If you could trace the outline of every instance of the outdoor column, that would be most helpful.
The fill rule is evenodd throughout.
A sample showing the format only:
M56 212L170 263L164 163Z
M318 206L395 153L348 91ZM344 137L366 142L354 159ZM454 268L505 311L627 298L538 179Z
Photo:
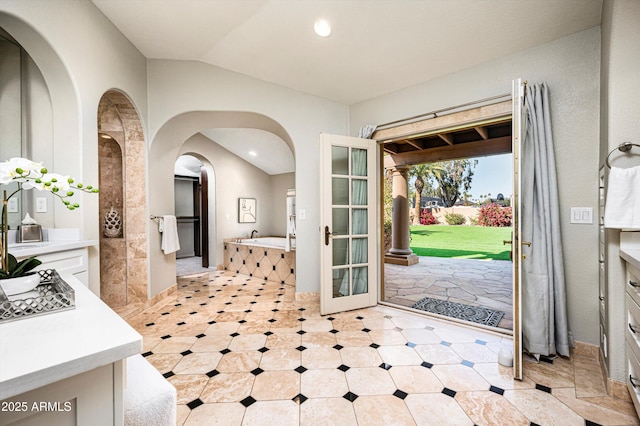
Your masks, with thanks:
M385 262L406 265L410 265L418 263L418 257L409 249L410 241L409 218L408 185L407 177L409 166L394 167L392 179L392 195L393 199L392 220L392 246L385 258Z

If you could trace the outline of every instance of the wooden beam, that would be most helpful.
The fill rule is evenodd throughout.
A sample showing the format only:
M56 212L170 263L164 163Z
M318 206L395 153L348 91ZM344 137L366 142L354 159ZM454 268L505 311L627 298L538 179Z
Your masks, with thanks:
M454 141L452 136L448 134L440 133L436 135L443 140L449 145L454 145Z
M510 100L493 104L423 120L411 123L379 130L372 135L372 138L379 141L393 141L402 140L412 137L422 136L430 134L444 133L456 129L456 130L475 127L482 123L491 123L510 120L512 112L512 102Z
M423 146L415 141L416 140L412 140L408 139L408 140L403 141L410 145L414 147L419 150L422 150L423 148Z
M485 140L488 140L489 137L487 128L481 127L474 127L474 128L479 135Z
M511 135L503 137L461 144L450 146L450 145L422 150L409 152L398 154L391 154L384 157L384 164L385 168L397 166L410 166L418 164L429 163L449 160L507 153L511 153L512 143Z

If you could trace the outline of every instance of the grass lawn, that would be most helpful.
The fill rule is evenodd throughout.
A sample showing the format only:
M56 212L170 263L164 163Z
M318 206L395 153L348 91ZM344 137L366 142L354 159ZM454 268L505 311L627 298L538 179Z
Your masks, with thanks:
M503 245L503 240L511 240L511 228L472 226L421 225L410 227L411 242L410 247L417 256L456 258L464 258L496 260L509 260L511 245Z

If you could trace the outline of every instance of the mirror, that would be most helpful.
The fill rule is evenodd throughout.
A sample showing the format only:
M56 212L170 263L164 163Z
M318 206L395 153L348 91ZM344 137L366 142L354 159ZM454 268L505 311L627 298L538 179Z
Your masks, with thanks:
M0 28L0 124L0 140L0 161L15 157L25 157L41 163L46 167L53 170L53 146L52 142L53 126L51 100L48 88L40 70L28 53L7 32ZM8 206L9 229L16 229L27 212L44 227L53 227L53 198L52 194L36 191L23 191L12 197ZM36 211L36 199L45 198L47 208ZM7 191L8 195L17 189L17 184L3 185L1 189Z

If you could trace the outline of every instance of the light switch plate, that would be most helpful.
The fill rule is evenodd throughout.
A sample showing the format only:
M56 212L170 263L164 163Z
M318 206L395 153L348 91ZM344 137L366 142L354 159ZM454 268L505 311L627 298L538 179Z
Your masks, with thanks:
M7 212L10 213L18 213L18 199L16 198L12 198L8 200L7 207Z
M47 199L43 197L40 197L36 198L36 212L39 213L46 213L47 211Z
M571 207L571 219L570 223L579 224L593 224L593 208L589 207Z
M302 220L306 219L306 210L304 209L300 209L298 213L298 218Z

